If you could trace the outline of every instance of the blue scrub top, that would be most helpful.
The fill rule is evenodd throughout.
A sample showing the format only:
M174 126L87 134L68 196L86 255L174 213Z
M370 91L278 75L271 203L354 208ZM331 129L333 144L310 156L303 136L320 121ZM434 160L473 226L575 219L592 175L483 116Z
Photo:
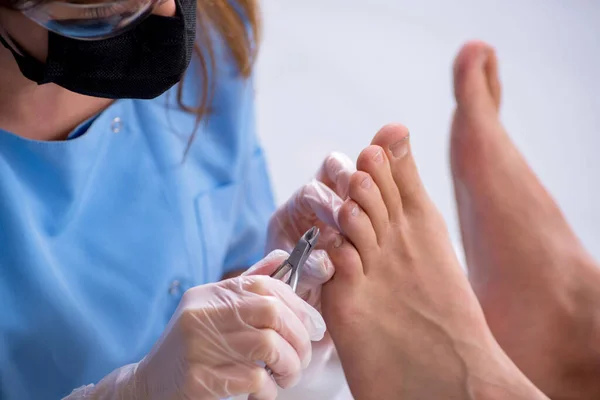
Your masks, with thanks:
M80 386L96 382L116 368L142 359L159 337L187 288L219 280L226 272L250 266L263 257L267 222L275 208L264 156L255 134L252 83L240 77L230 59L217 52L217 82L211 116L200 123L187 158L183 159L188 140L196 125L196 116L182 111L177 104L177 86L155 100L118 100L94 119L83 124L64 142L43 142L27 140L0 129L0 400L58 399ZM199 105L200 92L199 79L192 74L198 66L194 60L184 81L184 104Z

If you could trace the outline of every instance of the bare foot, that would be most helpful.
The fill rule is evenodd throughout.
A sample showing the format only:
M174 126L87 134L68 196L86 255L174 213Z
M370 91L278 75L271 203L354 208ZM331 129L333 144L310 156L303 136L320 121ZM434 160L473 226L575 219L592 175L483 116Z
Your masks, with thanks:
M525 374L552 399L600 399L600 271L571 230L556 204L538 180L508 136L499 121L500 87L496 57L492 49L484 43L471 42L462 49L455 62L455 92L457 103L451 138L451 158L462 233L470 280L483 308L489 326L501 346Z
M378 133L369 147L360 155L357 165L359 171L351 177L350 198L340 210L339 223L342 231L347 239L337 238L328 250L336 269L334 277L323 289L323 311L352 392L356 399L527 399L546 398L520 372L502 351L491 335L477 300L455 256L443 219L425 191L410 151L407 129L401 126L387 126Z

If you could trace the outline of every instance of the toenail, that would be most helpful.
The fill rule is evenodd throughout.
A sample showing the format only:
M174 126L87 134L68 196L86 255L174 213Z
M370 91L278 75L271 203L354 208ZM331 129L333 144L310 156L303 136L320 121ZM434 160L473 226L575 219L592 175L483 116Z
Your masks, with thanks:
M361 183L361 187L365 189L369 189L371 186L372 181L370 177L368 176L364 178Z
M334 248L340 248L343 243L343 237L341 235L337 235L334 242Z
M360 212L359 207L358 205L354 205L352 208L351 213L351 215L356 217L357 216L358 216Z
M389 146L389 149L394 157L397 158L401 158L405 156L408 152L408 136L405 137L405 138Z
M380 149L374 154L373 159L375 162L380 163L383 161L383 153L382 149Z

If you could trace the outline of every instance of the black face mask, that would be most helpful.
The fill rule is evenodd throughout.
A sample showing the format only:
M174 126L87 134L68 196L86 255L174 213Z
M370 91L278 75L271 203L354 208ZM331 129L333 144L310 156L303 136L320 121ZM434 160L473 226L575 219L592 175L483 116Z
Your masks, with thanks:
M157 97L180 81L191 60L196 32L196 0L177 0L177 13L175 17L166 17L151 15L132 29L116 37L95 41L83 41L65 37L49 31L47 61L43 63L19 49L23 55L18 54L0 35L0 40L13 54L23 75L27 78L39 84L54 83L71 91L90 96L115 99L122 98L148 99Z

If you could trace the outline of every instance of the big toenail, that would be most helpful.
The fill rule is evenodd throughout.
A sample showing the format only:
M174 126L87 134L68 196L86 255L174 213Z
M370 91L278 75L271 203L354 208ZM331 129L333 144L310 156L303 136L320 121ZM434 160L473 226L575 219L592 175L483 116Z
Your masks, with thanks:
M367 189L369 189L371 186L372 181L370 177L368 176L364 178L361 183L362 188Z
M380 149L374 154L373 159L375 162L380 163L383 161L383 153L382 149Z
M334 242L334 248L340 248L343 243L343 237L341 235L337 235Z
M397 158L401 158L405 156L408 152L408 136L403 139L389 146L389 149L394 157Z

